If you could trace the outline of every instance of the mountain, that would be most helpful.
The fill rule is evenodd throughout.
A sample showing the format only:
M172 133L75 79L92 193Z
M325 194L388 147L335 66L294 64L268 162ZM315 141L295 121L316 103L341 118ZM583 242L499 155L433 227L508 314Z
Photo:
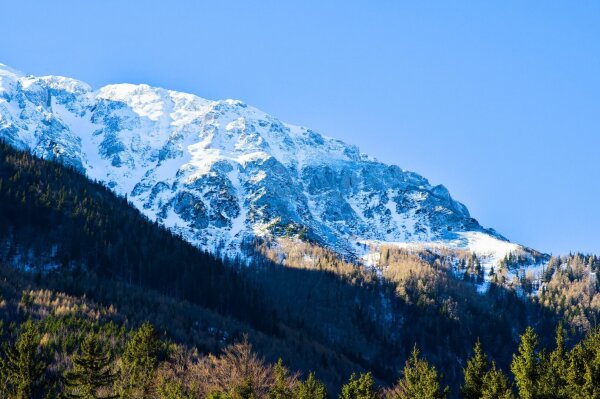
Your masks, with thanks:
M95 323L104 322L106 327L131 323L139 325L148 319L175 342L208 353L218 353L222 348L247 336L261 355L273 362L282 357L297 370L318 369L320 376L332 386L341 383L341 377L361 368L360 364L334 352L338 346L321 338L308 329L289 324L288 312L277 302L271 301L256 281L259 268L237 267L199 249L143 216L136 208L104 186L59 163L43 160L0 142L0 340L5 343L11 340L12 329L5 327L31 318L48 321L53 335L56 326L66 322L80 333L87 328L76 317L90 314ZM81 299L80 305L69 306L60 298L70 294ZM55 309L36 311L43 301ZM4 364L4 345L0 350L0 370ZM95 311L93 303L106 305L104 311ZM277 268L287 271L291 280L298 276L291 269ZM19 302L19 297L25 306L7 306L7 302ZM0 398L16 396L4 396L5 379L0 386ZM73 351L73 340L61 349ZM296 320L307 312L293 311ZM318 367L323 358L330 368ZM282 273L260 273L269 278ZM337 308L337 314L347 314L348 310ZM252 278L244 274L252 269ZM329 330L336 323L330 319ZM291 297L300 297L290 290ZM328 292L340 290L334 286ZM54 378L60 380L60 372Z
M132 321L136 325L148 319L178 343L193 346L206 353L216 353L247 335L260 355L273 362L280 356L294 369L305 373L312 369L335 391L352 372L370 370L379 381L393 384L413 345L417 344L424 356L443 371L448 382L458 381L476 336L502 367L507 367L519 333L529 325L537 327L544 342L552 338L553 327L563 309L573 315L588 324L597 319L598 312L589 306L599 299L591 295L589 278L567 283L563 276L548 285L554 305L548 307L495 283L486 292L478 292L470 279L457 279L451 274L449 256L430 253L427 261L394 247L381 250L387 266L383 270L355 266L328 250L297 240L280 240L278 246L292 245L285 268L276 262L281 252L274 251L274 262L254 262L252 267L218 258L199 249L144 216L133 205L98 182L93 182L72 168L19 151L0 140L0 339L12 331L12 322L29 318L27 313L41 306L38 293L57 306L56 313L32 313L37 319L67 319L68 324L78 323L54 297L65 294L83 299L82 312L89 300L113 310L100 318ZM575 268L563 267L560 260L553 267L571 278L586 264L587 258ZM578 313L565 307L560 285L566 285ZM308 257L317 261L311 266L300 263ZM23 304L7 307L6 300L14 304L21 296ZM600 259L593 258L591 267L597 271Z
M287 124L257 109L235 100L211 101L189 94L142 85L122 84L109 85L96 90L77 80L56 76L37 77L22 74L0 64L0 137L11 145L47 159L56 159L79 170L127 198L148 217L164 225L198 247L236 257L258 237L271 240L283 237L300 238L333 250L343 257L372 263L375 248L383 244L412 248L449 248L470 250L481 257L485 267L490 268L511 254L518 254L529 264L540 260L533 251L511 242L493 230L482 227L461 203L453 199L444 185L433 186L425 178L396 166L382 163L362 153L355 147L317 133L307 128Z
M454 385L453 398L476 337L503 370L508 370L520 334L529 325L539 330L541 345L552 343L555 324L561 319L576 339L591 331L600 313L599 257L580 254L548 260L541 254L508 241L492 230L483 228L442 187L432 187L423 177L370 159L349 146L305 129L288 126L236 101L212 102L188 95L140 86L120 85L94 91L80 82L60 77L26 77L3 66L0 81L0 239L0 325L7 325L40 305L34 298L67 295L100 304L137 324L148 319L177 342L213 354L247 334L260 355L273 362L280 357L296 371L314 370L335 391L351 372L372 370L377 381L392 385L414 345ZM536 265L544 265L538 278L533 275ZM229 254L229 260L203 251ZM36 318L49 316L42 308Z

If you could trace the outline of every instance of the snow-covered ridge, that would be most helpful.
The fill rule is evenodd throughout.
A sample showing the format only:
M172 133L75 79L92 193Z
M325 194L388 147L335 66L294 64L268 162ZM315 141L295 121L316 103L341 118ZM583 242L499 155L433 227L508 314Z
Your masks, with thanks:
M244 243L257 236L290 236L305 237L344 254L359 257L356 242L391 242L400 245L446 245L479 251L483 241L491 250L492 259L501 259L509 248L521 248L471 218L465 206L454 200L443 186L432 186L425 178L397 167L381 163L363 154L355 147L317 133L308 128L290 125L238 100L211 101L197 96L144 85L112 84L94 91L89 85L73 79L53 76L39 77L25 75L0 64L0 137L16 147L50 159L60 159L129 198L146 215L181 234L189 241L207 250L238 254Z

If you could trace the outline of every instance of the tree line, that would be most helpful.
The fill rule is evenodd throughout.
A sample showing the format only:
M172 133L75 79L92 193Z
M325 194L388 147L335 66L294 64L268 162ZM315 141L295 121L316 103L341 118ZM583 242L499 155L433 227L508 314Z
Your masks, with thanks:
M303 377L289 370L280 360L274 364L267 363L255 353L247 339L230 345L217 355L200 356L191 349L179 346L161 338L153 325L147 322L127 334L127 339L107 333L111 330L98 326L77 337L78 345L73 353L48 350L45 340L47 325L27 319L18 326L15 338L3 341L0 359L0 395L4 398L70 398L211 399L323 399L337 397L341 399L446 399L450 390L442 385L439 371L425 360L415 345L405 363L399 380L391 387L380 387L370 372L352 374L336 395L328 390L312 371ZM518 350L512 355L511 374L505 374L484 351L477 341L465 366L459 392L464 399L600 398L600 330L595 330L568 350L564 328L558 326L554 348L540 348L535 330L529 328L521 335ZM67 358L64 370L50 369L51 360L63 356Z

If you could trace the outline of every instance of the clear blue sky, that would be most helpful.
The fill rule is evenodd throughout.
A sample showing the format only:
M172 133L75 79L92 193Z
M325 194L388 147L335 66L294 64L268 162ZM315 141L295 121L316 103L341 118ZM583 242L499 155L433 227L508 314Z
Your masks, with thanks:
M59 74L85 80L94 87L117 82L145 83L190 92L209 98L238 98L288 122L305 125L322 133L359 145L362 150L382 160L421 173L433 183L445 184L482 224L493 227L511 239L553 254L574 250L600 252L600 1L409 2L391 1L167 1L41 1L19 0L2 4L0 61L30 74Z

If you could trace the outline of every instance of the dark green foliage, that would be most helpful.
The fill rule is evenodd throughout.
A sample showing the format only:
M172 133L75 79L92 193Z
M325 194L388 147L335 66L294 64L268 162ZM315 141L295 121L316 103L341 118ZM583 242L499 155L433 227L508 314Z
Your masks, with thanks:
M501 370L497 369L495 364L493 361L491 367L483 377L481 392L479 398L484 399L512 399L514 398L509 380Z
M90 399L119 397L113 389L113 381L120 390L118 394L124 398L181 399L203 398L212 399L327 399L325 387L311 372L305 381L295 379L280 359L273 367L255 358L248 343L236 344L226 349L219 359L213 357L197 371L193 371L194 365L201 365L203 361L181 362L191 351L173 361L161 360L161 349L169 346L159 340L152 325L146 323L130 333L128 341L124 339L122 330L110 323L93 326L78 319L49 317L41 322L33 324L29 319L21 324L15 323L8 329L20 331L14 345L8 351L0 365L0 373L3 383L0 398L77 398ZM566 347L563 328L559 326L556 337L557 345L547 356L537 343L537 336L531 328L522 335L520 349L514 356L513 371L519 392L518 398L550 398L600 399L600 330L596 330L569 350ZM371 373L353 374L341 391L339 399L439 399L448 397L448 388L442 390L438 371L421 357L415 346L403 370L403 376L397 385L382 393L378 391ZM478 342L464 370L465 380L460 388L464 398L495 399L514 399L510 380L483 351ZM64 373L64 382L61 387L51 380L52 373L42 360L40 345L40 335L45 337L44 345L51 349L53 358L64 356L72 362L72 369ZM73 355L53 344L53 331L75 339L84 338L77 353ZM206 380L207 373L220 373L222 387L208 394L211 382ZM116 374L111 349L120 366L121 374ZM237 347L243 347L251 351L244 354ZM109 346L108 341L124 343ZM203 384L207 384L204 391L199 388Z
M33 322L27 321L21 325L21 329L15 345L6 349L5 359L0 362L0 373L4 386L0 388L0 393L4 392L14 398L19 399L28 399L32 397L36 388L43 377L46 366L40 352L40 339L37 327Z
M475 345L472 357L467 361L467 365L463 372L464 376L464 382L460 390L463 398L468 399L509 399L513 397L512 392L511 385L508 379L501 370L497 369L495 362L490 362L487 355L483 351L478 340Z
M540 382L540 389L543 397L553 399L557 399L568 398L569 393L566 389L567 385L567 353L565 339L565 332L562 324L559 324L556 331L556 347L550 354L545 356L543 367L541 371Z
M461 393L464 399L478 399L482 397L483 380L490 367L489 361L486 354L482 350L480 342L478 340L475 345L472 357L467 362L467 367L463 370L464 378L464 383L461 387Z
M371 373L368 373L362 373L357 378L356 374L352 374L349 381L343 386L339 399L373 399L377 398L374 382Z
M160 348L160 341L153 326L150 323L146 322L137 330L133 334L131 338L127 343L121 361L120 374L119 379L117 384L120 397L130 399L138 398L141 399L150 399L153 397L154 389L153 383L157 365Z
M305 382L299 382L297 389L297 399L327 399L327 392L325 387L323 383L316 379L315 375L311 372Z
M112 364L110 354L105 348L105 344L101 342L96 334L92 333L87 335L82 343L80 354L73 357L73 369L65 373L65 382L66 390L65 397L71 399L87 399L110 398L116 398L116 395L111 395L112 385L116 377L112 369Z
M293 394L292 390L289 385L289 373L283 364L282 359L278 359L277 363L275 365L275 380L270 390L268 395L268 399L293 399Z
M426 360L420 358L418 350L415 345L410 357L407 361L403 371L403 378L399 381L398 385L391 393L388 397L391 399L439 399L446 398L449 388L441 389L440 378L435 367L430 366Z
M243 383L233 388L232 393L224 395L224 399L259 399L254 397L254 389L252 380L250 378L246 378Z
M587 398L596 399L600 398L600 328L598 328L584 340L576 345L568 355L569 363L566 373L567 385L566 390L568 397L579 399Z
M538 345L538 338L533 328L528 327L521 337L521 341L518 349L518 353L513 356L513 360L511 364L511 369L515 377L515 382L518 388L519 394L522 399L536 399L542 397L540 386L541 376L543 372L545 354L540 352Z

